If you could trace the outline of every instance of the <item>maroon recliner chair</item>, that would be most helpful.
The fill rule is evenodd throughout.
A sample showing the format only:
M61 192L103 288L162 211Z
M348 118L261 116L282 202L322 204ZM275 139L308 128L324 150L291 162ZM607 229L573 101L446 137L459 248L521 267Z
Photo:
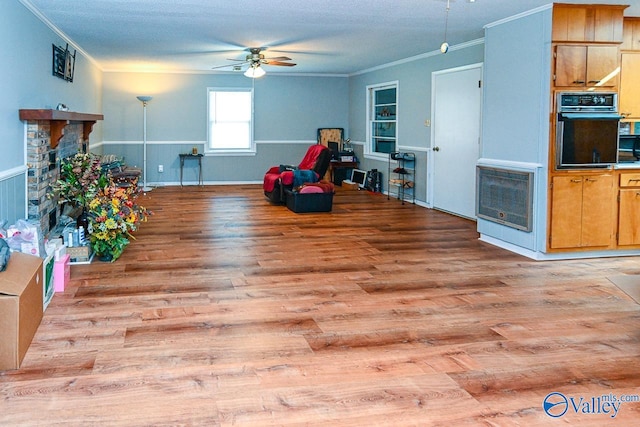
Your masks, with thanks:
M282 166L275 166L270 168L266 173L264 177L263 186L264 194L272 203L279 204L286 203L285 189L293 189L296 180L304 180L297 185L307 182L315 182L321 179L325 174L329 166L331 158L331 151L326 147L319 144L310 146L301 162L297 167L289 168Z

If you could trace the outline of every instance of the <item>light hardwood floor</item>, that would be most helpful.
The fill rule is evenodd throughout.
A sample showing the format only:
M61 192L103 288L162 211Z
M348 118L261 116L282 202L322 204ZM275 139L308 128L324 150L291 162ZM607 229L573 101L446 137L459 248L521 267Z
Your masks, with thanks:
M606 278L640 272L638 257L537 262L478 241L474 222L365 192L342 191L335 195L332 213L296 214L267 202L259 185L153 189L141 202L155 212L118 262L74 266L68 290L53 298L20 370L0 373L0 426L212 426L319 425L342 426L481 426L636 425L640 417L640 403L623 403L616 415L575 413L571 407L563 417L553 418L543 412L542 401L551 391L590 402L592 397L640 394L640 306Z

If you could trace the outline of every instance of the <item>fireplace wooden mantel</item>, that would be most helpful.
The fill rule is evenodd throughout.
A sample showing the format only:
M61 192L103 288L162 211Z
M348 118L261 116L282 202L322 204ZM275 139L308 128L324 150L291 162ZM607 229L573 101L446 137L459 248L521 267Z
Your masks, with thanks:
M50 122L51 132L50 146L55 149L64 134L64 129L66 125L72 122L83 122L83 140L88 143L89 135L92 131L94 124L99 120L103 120L104 116L100 114L96 114L82 113L49 109L19 109L19 115L21 120L42 120Z

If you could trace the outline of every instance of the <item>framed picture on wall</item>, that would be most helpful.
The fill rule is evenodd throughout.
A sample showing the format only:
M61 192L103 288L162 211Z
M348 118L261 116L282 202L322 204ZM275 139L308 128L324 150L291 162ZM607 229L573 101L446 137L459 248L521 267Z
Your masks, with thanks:
M70 51L67 44L64 50L61 46L52 45L53 50L52 61L52 73L53 75L69 82L73 82L76 52L74 49L73 55Z

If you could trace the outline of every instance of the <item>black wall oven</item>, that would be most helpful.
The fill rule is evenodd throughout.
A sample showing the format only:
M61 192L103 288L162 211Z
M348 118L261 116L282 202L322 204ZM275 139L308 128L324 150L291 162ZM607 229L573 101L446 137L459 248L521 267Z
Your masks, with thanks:
M556 149L556 168L587 168L608 167L618 162L618 144L620 116L617 110L617 94L601 92L566 92L557 94Z

